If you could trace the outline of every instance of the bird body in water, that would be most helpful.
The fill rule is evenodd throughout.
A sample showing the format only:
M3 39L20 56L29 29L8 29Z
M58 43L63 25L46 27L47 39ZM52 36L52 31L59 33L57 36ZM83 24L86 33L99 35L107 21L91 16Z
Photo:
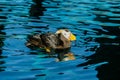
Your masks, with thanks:
M75 35L71 33L68 29L61 29L59 30L55 33L50 33L50 32L42 34L33 34L35 35L28 36L28 40L27 41L26 46L31 47L36 47L40 48L45 49L45 51L49 53L50 54L51 53L55 53L53 52L58 53L58 57L59 61L64 60L63 57L64 59L64 55L70 51L71 43L71 41L77 40L76 39Z

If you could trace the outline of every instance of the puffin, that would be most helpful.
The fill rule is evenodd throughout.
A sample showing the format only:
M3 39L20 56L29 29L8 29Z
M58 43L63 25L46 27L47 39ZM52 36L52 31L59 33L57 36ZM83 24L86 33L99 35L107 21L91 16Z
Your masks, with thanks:
M54 33L49 32L45 33L39 33L31 35L28 36L26 44L27 47L32 48L36 47L42 49L44 49L48 54L52 54L56 53L58 54L57 59L57 61L66 61L66 55L67 57L67 61L69 60L73 60L75 59L74 55L70 52L71 44L71 42L76 40L76 37L70 30L66 29L60 29L58 30ZM72 54L72 59L71 57Z

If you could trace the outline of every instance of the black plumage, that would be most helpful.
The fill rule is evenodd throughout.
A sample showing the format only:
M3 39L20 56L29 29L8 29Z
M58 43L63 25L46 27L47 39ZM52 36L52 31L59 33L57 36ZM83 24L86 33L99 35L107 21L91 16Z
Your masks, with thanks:
M63 33L62 35L61 29L59 34L59 32L57 33L49 33L51 32L43 33L41 35L41 33L30 35L29 35L27 39L26 46L30 48L34 48L35 47L44 49L47 53L52 54L57 53L58 55L58 57L59 61L63 60L65 54L69 53L71 45L71 42L72 40L67 39ZM75 38L77 37L73 37L73 40L77 39ZM73 34L69 32L71 35ZM67 30L66 32L68 32Z

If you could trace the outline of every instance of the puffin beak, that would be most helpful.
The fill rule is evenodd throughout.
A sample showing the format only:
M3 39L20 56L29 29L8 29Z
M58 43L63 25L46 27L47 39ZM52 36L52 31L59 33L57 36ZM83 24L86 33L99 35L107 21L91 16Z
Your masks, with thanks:
M76 40L76 36L75 35L71 33L69 39L71 41L72 41Z

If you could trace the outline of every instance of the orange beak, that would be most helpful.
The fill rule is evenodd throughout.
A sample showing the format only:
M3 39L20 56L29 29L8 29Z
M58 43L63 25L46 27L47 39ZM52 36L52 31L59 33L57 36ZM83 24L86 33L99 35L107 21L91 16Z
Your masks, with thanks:
M71 33L69 39L71 41L75 41L76 40L76 36L75 35Z

